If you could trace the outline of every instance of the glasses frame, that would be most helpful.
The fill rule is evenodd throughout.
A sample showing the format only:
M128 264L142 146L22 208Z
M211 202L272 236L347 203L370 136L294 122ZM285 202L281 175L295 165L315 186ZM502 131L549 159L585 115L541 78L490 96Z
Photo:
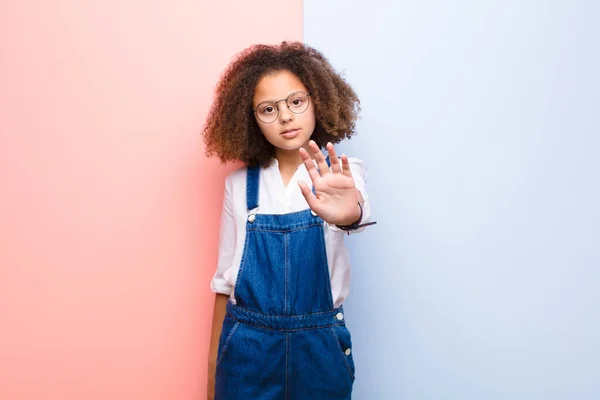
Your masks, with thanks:
M260 121L266 124L270 124L278 120L280 109L278 105L281 101L285 101L286 105L290 111L294 114L299 115L305 112L309 108L310 104L310 93L302 91L295 91L286 97L286 98L275 101L264 101L258 104L253 110L253 112ZM259 116L258 112L258 108L265 103L274 104L277 112L273 121L267 122L262 120ZM303 111L299 112L294 112L287 101L293 96L300 93L305 94L307 98L307 103L306 107Z

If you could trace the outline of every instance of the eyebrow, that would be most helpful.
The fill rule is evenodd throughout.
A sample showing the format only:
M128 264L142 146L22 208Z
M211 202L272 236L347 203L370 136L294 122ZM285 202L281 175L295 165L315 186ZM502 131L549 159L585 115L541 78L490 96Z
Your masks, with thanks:
M307 91L300 89L298 89L291 92L284 98L277 100L262 100L256 103L256 107L257 106L263 103L275 103L276 101L278 102L284 100L285 100L291 95L295 93L300 92L308 93Z

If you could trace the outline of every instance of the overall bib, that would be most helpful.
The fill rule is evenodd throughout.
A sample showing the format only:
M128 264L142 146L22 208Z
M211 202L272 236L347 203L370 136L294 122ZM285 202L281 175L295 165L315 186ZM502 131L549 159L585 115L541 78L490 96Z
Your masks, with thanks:
M247 203L248 215L244 250L234 292L236 304L228 303L219 343L216 373L215 400L222 400L326 400L350 400L354 377L354 365L351 352L351 336L345 325L342 307L334 308L324 239L323 220L309 209L283 215L257 214L260 168L248 168L247 185Z

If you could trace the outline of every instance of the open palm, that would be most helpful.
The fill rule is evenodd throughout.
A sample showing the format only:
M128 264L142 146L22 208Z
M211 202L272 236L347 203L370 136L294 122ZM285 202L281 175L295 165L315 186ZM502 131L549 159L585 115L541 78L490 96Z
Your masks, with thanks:
M360 215L360 210L358 204L357 193L347 157L343 154L339 159L331 143L326 144L330 160L331 169L327 164L324 156L314 141L310 141L309 146L317 165L316 167L308 152L304 148L300 149L300 154L307 169L315 190L315 195L304 182L298 182L301 190L310 208L325 221L331 224L342 225L348 225L356 221Z

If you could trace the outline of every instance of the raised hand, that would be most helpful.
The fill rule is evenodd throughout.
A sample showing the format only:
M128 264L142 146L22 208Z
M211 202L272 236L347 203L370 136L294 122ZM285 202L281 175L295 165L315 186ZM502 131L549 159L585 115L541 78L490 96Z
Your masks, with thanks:
M360 216L360 209L358 203L358 194L350 168L347 156L342 155L339 159L335 152L334 146L329 142L326 147L330 158L331 170L327 165L325 157L312 139L309 143L309 148L318 167L316 167L308 152L303 148L299 149L300 154L307 169L315 189L314 195L307 184L300 181L298 183L309 206L317 215L330 224L341 225L348 225L354 223Z

